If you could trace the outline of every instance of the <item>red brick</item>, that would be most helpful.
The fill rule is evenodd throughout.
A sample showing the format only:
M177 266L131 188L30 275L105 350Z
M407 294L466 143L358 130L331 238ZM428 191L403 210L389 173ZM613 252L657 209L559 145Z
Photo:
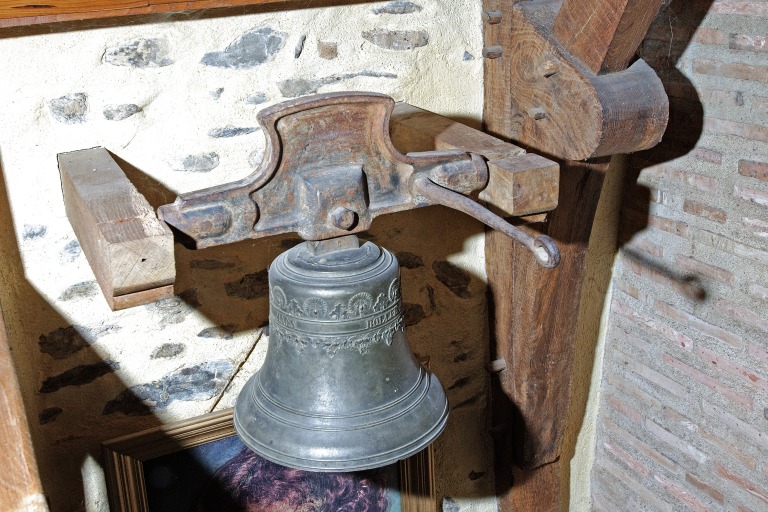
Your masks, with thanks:
M722 504L724 500L724 494L719 490L690 473L686 473L686 481L693 486L704 492L717 502Z
M662 404L660 400L644 391L638 387L631 381L624 379L617 375L611 374L606 374L605 379L617 392L617 396L619 391L625 396L633 398L637 400L644 407L649 411L656 412L662 409Z
M728 45L730 49L760 52L763 51L768 51L768 36L763 35L730 34L729 37Z
M740 187L736 185L733 188L733 195L735 198L751 202L763 206L768 206L768 193L753 189Z
M745 228L750 231L753 235L765 240L768 240L768 222L758 219L743 217L742 219L742 223Z
M750 384L764 391L768 391L768 381L766 377L743 367L724 356L713 351L702 347L697 347L697 354L717 368L731 375L741 379Z
M757 180L767 182L768 180L768 163L745 160L740 160L738 164L738 170L740 175L757 179Z
M678 471L678 464L669 459L609 419L604 419L603 422L605 426L607 434L612 438L618 439L635 450L643 456L657 463L661 466L674 473Z
M647 381L662 389L679 397L687 400L690 395L688 388L668 377L653 369L620 351L616 351L616 358L623 367L642 377Z
M663 338L688 351L692 350L693 340L684 334L636 310L627 304L620 301L616 295L614 299L612 306L612 310L622 316L630 320L637 325L654 332Z
M727 212L721 209L706 205L693 200L685 199L683 207L684 212L709 220L720 223L725 223L727 219Z
M641 501L647 504L654 510L665 512L672 512L673 508L672 505L665 502L654 493L650 491L641 483L635 479L622 467L605 457L601 457L597 459L596 464L608 477L612 486L614 482L619 481L628 489L639 497ZM602 478L601 474L597 473L598 480ZM637 502L636 497L631 500Z
M706 414L720 421L725 424L733 430L744 436L763 449L768 449L768 432L764 432L756 428L752 425L734 415L729 411L715 405L706 400L702 400L702 408Z
M722 328L704 321L696 316L685 311L675 308L671 305L660 300L656 300L655 305L656 309L659 313L667 318L685 325L686 327L691 328L717 340L725 343L734 348L743 348L743 343L741 337L730 332Z
M705 292L703 288L693 280L681 279L673 275L651 267L646 264L634 259L631 255L624 253L628 261L630 270L637 275L652 282L659 284L674 291L684 297L694 300L701 300ZM625 290L621 288L620 289L629 295L642 300L638 292L633 291L629 288Z
M638 460L618 445L618 444L608 440L603 440L603 446L618 459L634 472L642 475L647 478L652 478L652 473L650 470L645 464Z
M678 452L692 458L702 465L708 460L708 456L693 446L689 443L670 432L650 419L646 419L645 425L648 430L660 440L673 448Z
M730 460L737 461L747 468L753 470L757 467L755 459L744 452L744 450L707 431L701 424L697 424L669 407L665 407L663 415L667 421L678 424L682 427L690 431L700 438L718 449Z
M756 484L750 479L741 476L731 471L718 462L715 462L715 467L718 474L737 485L748 492L750 494L768 503L768 489Z
M702 74L753 81L768 82L768 66L757 66L735 62L725 62L716 60L702 59L693 59L693 70L695 73Z
M703 126L706 131L736 136L760 142L764 142L768 143L768 127L760 125L750 124L710 117L705 117Z
M722 30L701 27L697 29L694 35L693 41L700 44L713 45L722 45L726 43L726 33Z
M688 155L701 161L716 164L722 164L722 153L712 150L701 147L697 147L688 153Z
M749 260L755 261L764 265L768 265L768 251L764 251L735 241L724 236L704 230L693 229L692 241L704 244L719 250L736 256L743 260ZM749 264L745 261L742 261L741 264Z
M766 319L764 315L760 315L750 310L732 303L723 299L719 299L716 306L718 310L736 320L737 322L746 324L768 333L768 319Z
M732 403L737 404L749 410L753 409L753 399L725 385L716 379L705 374L677 359L672 357L667 354L663 354L662 358L665 363L681 372L687 377L693 379L709 388L722 396Z
M709 508L703 503L684 489L668 478L661 474L655 474L654 479L659 482L666 491L680 502L688 506L688 507L696 512L709 512Z
M690 257L677 255L675 259L675 263L682 271L705 276L709 278L731 286L733 285L733 274L728 270L706 263L702 262Z
M663 246L644 239L640 239L634 240L631 243L625 244L624 248L634 253L643 253L658 258L662 258L664 253Z
M686 237L688 234L688 224L684 222L655 215L648 215L648 220L647 222L648 226L663 230L677 236Z
M744 106L744 100L743 93L739 91L727 91L704 89L699 89L699 96L702 103L723 105L730 106Z
M718 179L678 169L666 164L659 164L648 168L644 169L642 175L647 178L674 182L706 192L716 192L718 187Z
M737 14L757 16L768 16L768 4L763 0L746 1L742 0L717 0L710 6L709 13L732 14Z
M617 398L612 396L606 396L606 401L612 409L634 422L641 425L643 421L643 416L629 405L623 402Z

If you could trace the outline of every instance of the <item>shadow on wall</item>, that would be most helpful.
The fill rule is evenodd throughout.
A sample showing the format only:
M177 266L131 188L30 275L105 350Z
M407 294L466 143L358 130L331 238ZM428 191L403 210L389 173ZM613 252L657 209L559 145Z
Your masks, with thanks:
M664 172L675 172L670 168L664 168L665 163L684 156L694 149L703 129L703 106L693 85L677 67L678 60L686 50L712 1L698 1L694 9L683 0L673 0L664 4L637 53L657 72L670 99L670 113L668 126L661 142L653 148L626 156L626 164L617 169L622 183L614 190L617 195L615 213L619 214L618 233L618 248L633 272L651 279L667 281L682 294L697 302L707 301L709 293L701 276L674 268L660 258L655 258L632 243L634 236L649 227L667 228L651 213L651 205L662 201L657 192L637 183L641 170L657 165ZM573 460L578 434L584 423L593 367L600 320L611 278L615 250L611 250L611 257L606 260L588 262L585 280L594 283L580 317L580 334L574 365L573 396L569 416L569 430L563 447L562 458L567 461ZM570 480L570 464L564 464L563 469ZM676 30L679 23L685 25L686 30ZM568 496L563 496L567 508ZM592 239L590 245L600 241Z

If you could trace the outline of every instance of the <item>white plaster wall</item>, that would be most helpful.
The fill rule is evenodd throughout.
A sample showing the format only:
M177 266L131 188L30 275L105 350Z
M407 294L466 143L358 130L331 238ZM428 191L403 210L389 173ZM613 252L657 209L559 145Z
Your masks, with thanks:
M271 260L293 242L288 236L199 251L177 248L177 298L118 312L109 311L65 216L55 154L103 145L121 160L138 187L157 206L182 193L249 175L264 146L260 131L227 138L211 137L211 130L229 127L253 128L257 111L284 98L279 83L295 79L327 79L319 92L370 89L439 113L479 123L482 107L482 79L480 3L473 0L422 1L408 14L375 14L386 2L274 12L250 7L245 15L144 17L110 22L80 23L0 32L0 103L3 115L0 125L0 243L0 293L46 491L53 511L108 511L100 452L101 441L159 424L188 418L230 405L243 381L262 361L268 339L260 333L267 320L267 297L227 293L226 285L265 269ZM422 264L403 270L404 302L420 306L422 314L407 331L414 351L431 357L431 367L447 387L453 411L448 429L437 443L437 495L448 511L495 511L491 447L487 432L487 336L482 227L458 213L435 208L377 219L370 234L381 246L418 255ZM284 46L263 64L245 69L217 68L200 63L206 53L223 51L241 35L264 26L285 34ZM109 50L141 40L159 41L161 66L140 67L109 64ZM362 37L363 32L378 29L424 31L429 44L408 50L383 49ZM167 402L121 401L114 412L105 413L105 405L129 388L144 385L169 386L176 383ZM87 96L87 109L64 123L51 101L81 92ZM442 282L433 264L443 260L457 265L450 271L466 277L466 293L458 294ZM219 164L208 172L183 171L185 157L216 152ZM106 119L104 109L111 105L135 105L141 110L120 121ZM318 57L317 41L336 42L339 56L329 61ZM192 368L206 383L178 382L179 371ZM72 368L84 369L91 376L83 382L72 379ZM163 346L182 352L162 358L155 352ZM304 34L304 49L297 58L295 47ZM267 100L254 105L255 95Z

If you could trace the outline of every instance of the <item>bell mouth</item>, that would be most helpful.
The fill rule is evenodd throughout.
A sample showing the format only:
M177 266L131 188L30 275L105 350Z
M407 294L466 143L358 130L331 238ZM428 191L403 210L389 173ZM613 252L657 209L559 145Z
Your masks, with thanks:
M448 415L448 404L442 387L436 377L426 369L421 368L419 379L411 390L397 401L366 412L347 415L328 415L308 414L285 407L269 397L259 382L260 372L251 377L238 397L234 415L234 428L244 444L259 455L275 463L302 470L324 472L358 471L384 466L412 456L431 444L444 431Z

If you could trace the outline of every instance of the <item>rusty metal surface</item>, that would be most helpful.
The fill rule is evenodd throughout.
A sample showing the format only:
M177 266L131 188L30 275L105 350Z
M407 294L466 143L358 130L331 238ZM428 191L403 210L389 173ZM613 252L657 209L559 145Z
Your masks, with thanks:
M266 154L259 168L251 175L239 181L179 196L174 203L158 208L159 217L195 242L197 249L295 231L304 240L324 240L367 230L376 216L437 204L458 209L497 229L501 229L533 251L544 266L551 267L559 260L556 247L551 240L534 239L462 195L486 187L488 180L488 168L482 156L454 150L401 154L392 144L389 134L390 116L395 103L389 96L371 93L348 92L315 95L275 105L257 115L267 140Z

